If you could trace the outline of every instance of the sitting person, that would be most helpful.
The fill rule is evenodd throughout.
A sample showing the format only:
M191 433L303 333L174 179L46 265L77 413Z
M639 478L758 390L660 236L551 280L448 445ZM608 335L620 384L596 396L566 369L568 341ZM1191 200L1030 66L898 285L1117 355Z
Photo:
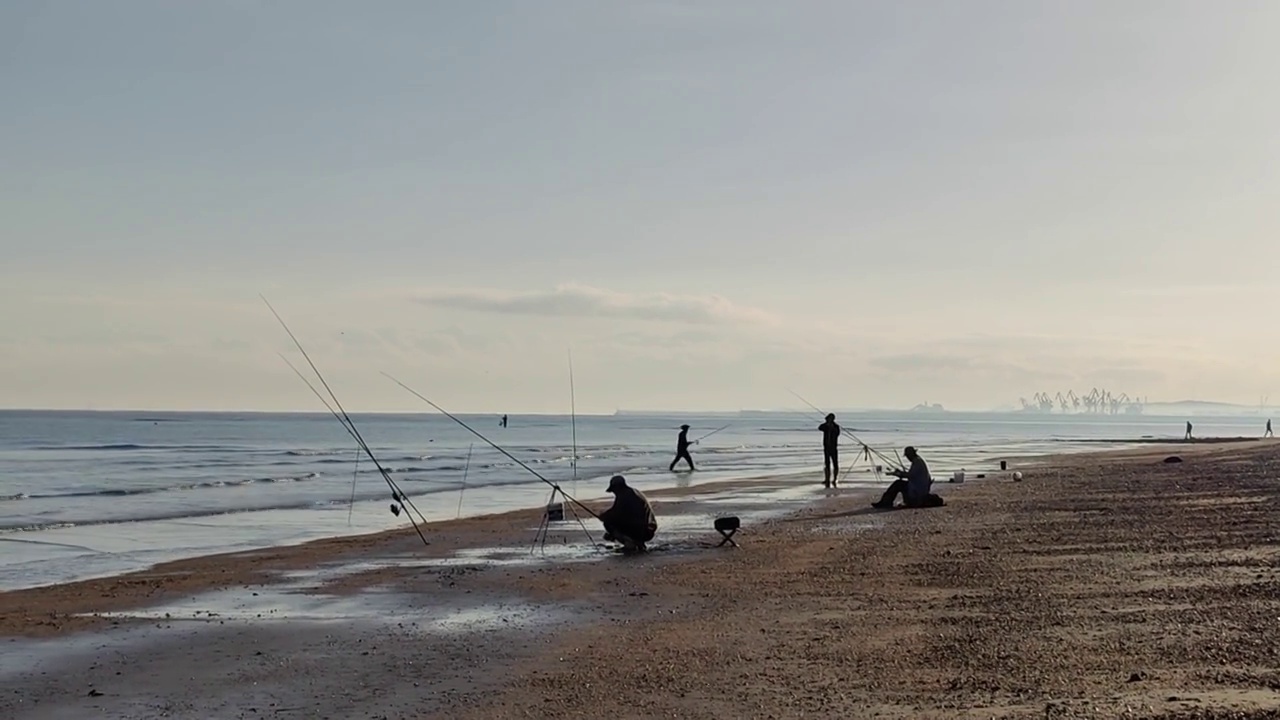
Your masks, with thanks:
M657 527L656 519L649 501L642 493L628 486L623 476L617 475L611 478L607 491L615 495L614 504L599 516L605 530L604 540L622 543L624 552L645 552L645 544L654 537Z
M880 500L871 505L879 509L892 509L899 493L903 495L905 506L910 508L937 507L945 504L942 498L935 494L930 493L932 478L926 463L919 455L914 447L906 447L903 454L910 462L909 470L894 470L890 472L898 478L891 484Z

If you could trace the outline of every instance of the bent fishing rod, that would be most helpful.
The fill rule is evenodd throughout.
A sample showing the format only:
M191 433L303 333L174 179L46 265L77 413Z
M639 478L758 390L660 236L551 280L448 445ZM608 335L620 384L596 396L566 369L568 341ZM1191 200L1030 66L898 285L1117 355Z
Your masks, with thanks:
M288 359L281 355L282 358L321 402L371 460L391 490L394 501L405 505L419 516L423 524L427 524L425 518L412 501L398 486L391 477L389 472L376 457L363 438L355 424L299 341L279 314L264 296L260 295L261 298L285 330L329 395L337 409L335 409L315 387ZM424 545L430 545L418 523L409 512L405 513Z
M851 431L841 425L841 432L856 442L869 452L874 454L888 464L893 465L899 469L903 469L900 461L896 462L862 440ZM791 394L803 402L816 412L824 417L827 413L811 403L792 390L788 389Z
M452 414L404 383L384 371L381 374L453 421L511 460L537 478L551 487L594 518L599 519L600 517L597 513L566 492L556 483L550 480L500 446L474 429L464 421Z

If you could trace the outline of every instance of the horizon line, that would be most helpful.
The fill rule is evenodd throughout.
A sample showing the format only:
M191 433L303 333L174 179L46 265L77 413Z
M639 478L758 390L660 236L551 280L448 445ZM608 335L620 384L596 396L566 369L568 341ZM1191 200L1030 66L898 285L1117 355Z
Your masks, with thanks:
M218 409L196 408L185 409L127 408L5 407L0 407L0 413L90 413L113 414L181 414L300 415L331 416L327 410L293 409ZM853 408L832 407L827 410L836 414L881 413L900 413L926 417L950 414L996 414L1035 417L1093 417L1143 417L1144 413L1131 414L1125 413L1041 412L1008 406L1001 408L920 411L910 408L874 407ZM808 408L741 408L734 410L714 410L634 409L620 408L610 412L577 412L578 416L595 417L611 417L621 415L732 415L776 413L819 415ZM1148 402L1146 406L1205 405L1249 411L1253 413L1269 411L1278 408L1212 401L1187 400ZM499 416L550 417L569 416L567 412L522 411L512 412L474 410L470 411L453 411L456 415L479 416ZM352 410L351 414L372 415L443 415L435 410Z

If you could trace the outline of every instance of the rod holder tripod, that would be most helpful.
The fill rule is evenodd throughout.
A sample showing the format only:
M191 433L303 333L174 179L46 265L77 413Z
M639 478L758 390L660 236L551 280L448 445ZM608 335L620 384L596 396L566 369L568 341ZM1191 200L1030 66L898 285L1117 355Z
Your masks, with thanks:
M567 502L569 496L558 486L554 486L544 509L540 523L530 550L531 555L535 549L540 549L545 552L545 547L552 523L565 521L565 509L569 512L578 523L592 547L596 546L595 540L571 502Z

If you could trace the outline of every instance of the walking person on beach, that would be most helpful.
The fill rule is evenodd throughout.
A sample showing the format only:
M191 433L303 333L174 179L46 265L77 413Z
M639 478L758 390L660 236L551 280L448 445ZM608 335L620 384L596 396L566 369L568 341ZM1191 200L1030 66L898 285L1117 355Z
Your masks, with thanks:
M1193 436L1192 432L1193 428L1191 421L1187 421L1185 433L1184 440L1192 440Z
M696 470L694 463L689 452L690 443L687 436L690 426L686 424L683 424L677 439L677 446L676 455L669 467L669 471L674 472L676 464L681 460L685 460L688 464L690 472Z
M836 423L834 414L827 414L824 422L818 428L823 434L824 480L824 487L832 487L836 485L839 478L838 443L842 428Z
M890 472L898 478L887 489L879 501L871 505L878 509L892 509L898 494L902 495L906 507L913 508L936 507L946 505L941 497L931 493L932 478L927 465L922 457L920 457L915 447L909 446L904 449L904 455L911 463L907 470L894 470Z
M607 491L615 495L613 505L598 516L605 528L604 540L620 542L625 553L646 552L645 543L651 540L656 533L657 525L651 504L643 494L627 485L624 476L616 475L611 478Z
M1264 438L1269 437L1274 437L1272 429L1272 422L1269 418L1266 423L1266 428L1264 434Z

